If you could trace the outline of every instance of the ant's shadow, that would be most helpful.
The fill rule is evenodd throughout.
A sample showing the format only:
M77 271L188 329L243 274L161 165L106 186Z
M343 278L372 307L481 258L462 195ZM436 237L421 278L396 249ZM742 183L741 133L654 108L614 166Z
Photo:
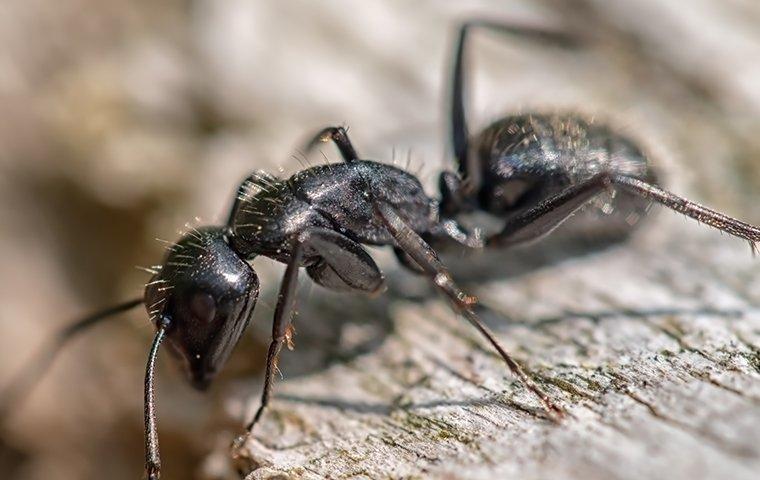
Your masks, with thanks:
M377 297L332 292L314 284L303 275L299 294L297 315L294 319L296 349L282 352L279 367L288 378L315 373L337 363L344 363L376 349L394 329L390 309L398 300L420 302L439 296L428 280L399 267L384 265L388 290ZM474 290L479 282L523 276L527 273L604 250L618 244L620 239L590 241L586 238L563 236L559 235L530 246L516 249L477 252L466 255L456 252L441 257L456 280L467 290ZM271 284L262 292L260 304L255 313L252 329L256 344L254 355L261 359L257 364L256 375L263 376L265 352L271 335L272 305L276 299L279 285ZM497 330L512 322L508 318L494 314L486 314L482 320ZM251 355L246 355L248 363Z
M430 282L401 268L386 268L388 291L376 298L331 292L316 285L312 287L305 280L299 300L299 313L294 322L297 330L296 350L282 352L280 365L283 373L289 378L316 373L336 363L348 362L379 347L394 328L390 308L399 300L421 302L439 296ZM457 281L467 290L473 290L482 281L513 278L544 268L549 268L569 260L598 253L616 247L625 248L621 243L622 238L589 239L585 237L557 236L534 245L518 249L477 252L469 256L446 255L442 258ZM741 311L700 308L691 310L677 309L620 310L585 312L566 312L555 317L531 319L508 318L484 306L480 312L482 321L498 331L509 325L540 326L576 318L585 318L596 321L622 316L645 319L650 316L690 313L742 317ZM275 393L275 397L289 402L304 403L343 410L381 414L392 412L392 406L348 401L337 398L306 397ZM260 339L259 358L264 359L271 327L271 308L267 313L257 315L255 322L255 336ZM465 398L454 400L439 400L426 404L413 405L409 408L445 405L472 405L498 401L479 398ZM271 285L268 298L276 298L278 285ZM263 380L263 362L257 373ZM536 410L536 415L543 415L542 410Z

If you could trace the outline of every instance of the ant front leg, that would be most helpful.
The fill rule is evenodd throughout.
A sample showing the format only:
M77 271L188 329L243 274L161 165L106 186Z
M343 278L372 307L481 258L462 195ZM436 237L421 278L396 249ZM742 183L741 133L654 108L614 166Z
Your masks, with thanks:
M316 252L318 259L306 269L313 281L333 290L375 293L383 288L384 280L381 272L370 256L360 245L341 234L330 230L315 228L302 233L297 238L285 271L279 293L273 321L272 338L267 355L265 381L260 405L253 419L246 427L248 436L260 419L269 403L274 381L274 375L277 368L277 358L284 342L291 344L293 330L291 321L295 307L297 279L303 258L303 252L306 247Z
M278 356L284 342L290 343L292 339L292 318L295 307L297 280L303 253L303 245L302 241L296 241L284 274L279 293L274 315L272 334L272 339L268 350L266 364L265 381L260 405L253 419L246 427L247 436L251 433L253 428L261 417L269 402L273 385Z
M241 206L250 196L249 190L253 187L257 187L261 189L266 189L278 181L275 176L263 171L258 171L251 174L242 182L238 188L234 202L229 212L226 225L231 229L236 216Z
M513 374L519 378L525 387L537 396L548 413L555 420L564 416L564 410L554 404L548 395L541 390L527 375L522 368L501 345L494 334L479 318L473 309L477 303L477 298L467 294L458 287L436 253L401 217L390 205L383 203L376 203L375 208L400 248L414 260L425 272L440 291L448 297L458 312L462 314L497 351Z
M307 267L307 273L317 284L335 291L350 292L358 292L372 294L380 292L385 288L384 277L369 253L358 243L335 231L324 229L311 229L309 233L308 245L319 253L320 259L315 263Z
M320 144L331 141L336 145L346 163L350 163L359 159L358 155L347 134L346 128L342 127L326 127L320 131L307 143L306 150L307 154Z

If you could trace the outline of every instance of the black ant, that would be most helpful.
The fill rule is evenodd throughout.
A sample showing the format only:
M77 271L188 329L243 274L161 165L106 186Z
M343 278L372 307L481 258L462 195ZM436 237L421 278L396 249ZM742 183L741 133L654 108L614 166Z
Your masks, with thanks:
M562 32L483 21L471 21L460 26L454 61L450 122L453 148L458 167L458 173L445 172L440 175L441 211L443 215L457 217L477 210L506 220L501 231L486 238L486 246L506 247L539 239L553 230L592 199L607 190L613 195L591 215L602 213L606 222L625 236L647 213L651 202L655 202L732 235L748 240L753 253L760 238L760 229L675 195L656 186L657 176L649 164L647 157L634 142L603 124L595 123L577 114L527 114L508 116L497 120L474 136L469 136L465 111L465 56L467 40L472 29L482 27L501 33L521 36L564 48L581 46L583 40Z
M287 264L275 309L261 404L246 430L249 434L269 404L278 355L284 343L290 345L298 273L302 266L313 281L332 290L373 294L383 290L384 276L363 245L392 246L403 264L426 277L499 353L509 368L539 400L552 418L561 418L564 412L527 376L473 311L478 299L460 290L431 245L458 244L467 248L504 247L535 240L547 234L593 198L607 190L618 191L613 208L627 213L626 224L632 226L652 200L735 236L754 242L760 241L760 229L678 197L654 185L655 177L637 145L602 125L595 125L575 115L524 115L502 118L471 139L468 135L464 111L464 52L468 30L475 25L561 42L568 40L564 34L479 22L462 25L455 57L452 111L453 144L460 174L445 172L440 175L441 199L427 197L418 179L400 168L359 158L343 127L328 127L317 134L308 146L331 140L338 148L345 162L311 167L283 180L265 173L254 173L241 184L226 225L194 229L174 244L146 287L144 298L132 300L74 323L59 334L54 344L12 383L5 397L5 413L21 398L67 340L80 331L109 317L144 303L157 331L149 353L145 377L145 419L146 473L151 480L160 478L160 463L155 411L154 370L159 347L165 338L184 366L190 383L199 390L206 389L222 367L247 326L258 297L260 281L248 262L261 255ZM459 217L479 210L507 221L501 231L483 238L479 229L468 230L459 223Z

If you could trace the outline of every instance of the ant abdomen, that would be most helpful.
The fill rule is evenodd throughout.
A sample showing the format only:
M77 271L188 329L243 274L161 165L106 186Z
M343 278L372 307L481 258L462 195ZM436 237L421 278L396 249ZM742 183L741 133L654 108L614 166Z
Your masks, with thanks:
M621 175L639 179L649 183L656 183L656 176L646 156L634 142L606 125L573 113L527 114L508 116L493 123L471 142L478 147L473 154L478 180L478 188L472 194L479 209L501 218L518 215L574 185L582 184L598 174ZM610 190L607 195L600 195L579 212L565 228L594 238L627 235L647 213L651 201L623 190Z
M461 24L454 59L454 72L452 81L451 122L452 143L459 174L443 173L440 180L442 213L455 217L477 210L501 219L503 223L501 230L486 236L485 245L495 247L508 247L538 240L553 231L576 213L586 211L586 219L605 217L604 222L578 222L584 234L598 237L615 230L625 236L647 212L650 203L658 203L677 212L750 242L752 249L760 239L760 228L703 206L660 188L644 154L634 142L604 124L596 123L577 114L523 114L504 117L470 138L465 109L465 47L470 29L480 27L503 33L538 39L557 46L574 47L583 43L565 33L486 21L472 21Z

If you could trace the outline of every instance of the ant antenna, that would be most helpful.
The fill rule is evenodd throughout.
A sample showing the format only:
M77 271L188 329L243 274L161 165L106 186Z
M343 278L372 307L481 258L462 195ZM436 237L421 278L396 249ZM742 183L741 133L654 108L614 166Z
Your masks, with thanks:
M127 311L143 303L141 298L136 298L92 314L65 327L60 331L37 354L13 379L0 395L0 421L30 393L49 368L62 349L69 341L80 333L116 315Z
M167 317L163 317L158 325L157 331L150 349L146 368L144 388L144 412L145 434L145 469L148 474L148 480L158 480L160 477L160 458L158 441L154 383L155 375L155 366L159 348L163 340L170 325L170 321Z

